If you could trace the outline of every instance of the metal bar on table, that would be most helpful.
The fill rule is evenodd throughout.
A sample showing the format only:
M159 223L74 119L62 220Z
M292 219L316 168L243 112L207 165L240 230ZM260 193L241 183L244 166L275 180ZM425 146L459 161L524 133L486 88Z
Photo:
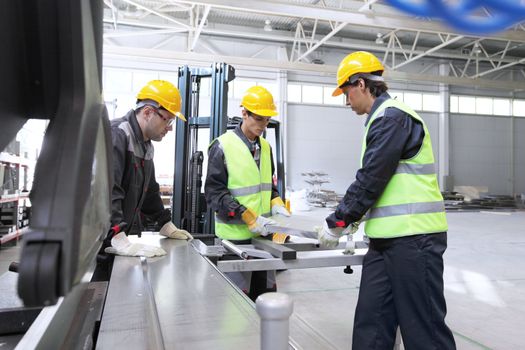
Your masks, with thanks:
M223 239L221 242L222 245L228 250L235 254L244 259L248 259L248 254L244 251L231 242Z
M291 269L312 268L327 267L361 265L362 263L365 251L358 252L354 255L344 255L341 250L335 250L333 251L301 252L297 252L297 258L293 260L284 260L279 258L267 259L241 260L219 261L217 263L218 269L223 272L246 271L263 271L274 270Z
M272 254L272 256L286 260L296 259L297 252L290 248L280 244L275 243L266 239L260 238L255 238L251 240L255 248L262 249Z
M314 239L317 240L318 238L318 233L314 231L308 231L289 227L285 226L273 225L267 225L266 227L269 232L276 233L283 233L295 236Z

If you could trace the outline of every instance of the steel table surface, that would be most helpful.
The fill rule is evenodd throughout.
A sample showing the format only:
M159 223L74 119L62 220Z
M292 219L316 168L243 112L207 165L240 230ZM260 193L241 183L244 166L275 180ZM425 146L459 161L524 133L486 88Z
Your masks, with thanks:
M225 279L221 273L206 259L185 241L172 240L156 235L144 235L134 241L159 245L166 250L167 256L152 258L123 257L117 256L115 259L97 344L97 349L207 349L259 349L259 318L252 303Z

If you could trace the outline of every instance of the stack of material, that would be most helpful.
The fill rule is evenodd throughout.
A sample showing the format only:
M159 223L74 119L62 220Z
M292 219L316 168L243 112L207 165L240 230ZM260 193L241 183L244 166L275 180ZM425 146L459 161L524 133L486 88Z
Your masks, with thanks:
M492 210L511 210L518 209L516 199L511 196L505 195L482 195L480 198L467 200L464 195L456 192L443 192L443 196L445 204L445 209L448 211L469 211Z
M305 177L304 181L310 185L311 185L311 189L308 191L307 196L308 203L313 206L320 207L326 207L331 208L336 207L340 199L340 198L335 191L322 189L321 188L322 185L330 182L329 178L326 176L329 175L321 171L311 171L300 174Z

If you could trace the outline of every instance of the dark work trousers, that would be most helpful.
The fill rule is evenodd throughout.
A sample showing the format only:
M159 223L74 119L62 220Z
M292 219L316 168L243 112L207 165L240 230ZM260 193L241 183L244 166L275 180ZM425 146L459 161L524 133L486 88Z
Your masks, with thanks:
M400 327L404 347L408 350L443 350L456 349L455 342L452 333L445 323L446 305L444 294L443 269L443 255L447 246L447 233L443 232L388 239L370 239L369 249L364 258L358 301L355 313L352 350L375 349L393 350L397 327Z

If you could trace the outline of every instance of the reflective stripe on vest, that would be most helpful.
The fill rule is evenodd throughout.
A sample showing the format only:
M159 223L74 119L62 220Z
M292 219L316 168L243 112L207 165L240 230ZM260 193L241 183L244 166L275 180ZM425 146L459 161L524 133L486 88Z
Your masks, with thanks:
M268 215L271 211L270 207L272 186L272 177L270 153L270 147L267 141L261 137L259 138L261 146L260 163L258 167L249 149L242 139L233 132L229 131L219 137L215 142L219 142L223 151L228 175L228 188L232 196L242 205L253 210L259 215ZM254 237L242 220L233 218L226 223L215 215L215 234L220 238L232 240L245 240Z
M365 130L361 156L361 166L367 145L366 140L369 129L374 120L384 115L386 108L393 107L403 111L422 124L425 133L421 148L413 158L400 161L395 172L377 201L367 214L365 225L365 233L372 238L389 238L428 233L442 232L448 230L443 200L438 185L433 154L429 132L422 118L414 111L403 103L393 99L389 99L382 103L370 118Z

